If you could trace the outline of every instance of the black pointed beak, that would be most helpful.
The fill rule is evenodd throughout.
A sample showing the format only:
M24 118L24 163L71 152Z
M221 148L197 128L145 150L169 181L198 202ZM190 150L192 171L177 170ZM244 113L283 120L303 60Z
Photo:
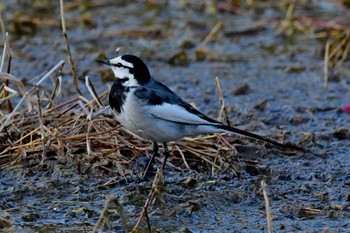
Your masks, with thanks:
M109 66L111 66L111 64L109 60L107 60L97 59L96 61L100 63L105 64Z

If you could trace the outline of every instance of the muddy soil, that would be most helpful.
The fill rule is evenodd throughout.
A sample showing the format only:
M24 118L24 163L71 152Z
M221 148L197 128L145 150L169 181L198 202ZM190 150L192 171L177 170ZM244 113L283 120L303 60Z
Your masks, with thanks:
M67 28L71 47L84 94L84 76L89 74L99 94L109 88L113 80L109 71L94 61L101 56L113 57L116 47L121 47L120 53L130 53L140 56L147 64L154 77L165 83L182 97L210 116L216 118L220 109L214 79L219 76L231 123L243 129L282 140L295 143L307 148L308 152L285 154L275 148L240 139L236 146L238 154L234 163L240 168L241 176L225 171L212 172L210 167L177 170L167 167L165 171L165 186L161 196L149 209L149 221L154 232L267 232L264 200L260 180L266 180L273 220L273 229L278 232L350 232L350 148L349 133L350 115L341 111L341 107L350 103L349 77L349 59L338 71L330 73L331 79L326 89L323 82L323 40L307 39L306 35L285 36L276 34L275 20L284 18L287 9L269 6L270 1L264 1L264 7L252 9L243 4L239 13L215 10L216 1L209 1L205 4L194 1L151 1L147 4L142 1L119 1L86 1L85 5L74 6L78 1L71 1L66 12ZM15 165L0 171L0 217L9 222L0 222L1 231L7 232L9 223L15 232L90 232L97 221L107 195L114 194L125 209L129 228L135 224L152 185L152 180L141 181L137 178L138 172L123 179L114 169L92 169L87 172L80 172L78 162L85 154L74 157L49 157L43 165L38 166L39 158L24 158ZM36 1L32 4L26 1L5 1L1 4L6 28L10 33L13 56L11 73L25 81L28 86L33 83L32 78L53 66L61 59L67 59L64 40L60 28L58 1ZM349 13L348 9L341 6L335 1L315 1L297 7L297 14L328 21ZM196 51L203 40L218 22L224 23L211 41L204 45L206 59L199 60ZM74 94L69 66L64 67L65 98ZM111 206L110 219L113 232L123 232L120 217ZM183 182L191 177L195 182L189 185ZM144 221L142 230L147 231L147 226ZM133 169L134 163L124 169Z

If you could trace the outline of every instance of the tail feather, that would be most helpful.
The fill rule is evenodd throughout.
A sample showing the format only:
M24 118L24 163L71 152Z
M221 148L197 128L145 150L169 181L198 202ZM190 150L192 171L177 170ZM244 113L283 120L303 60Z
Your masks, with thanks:
M232 132L238 134L251 138L262 141L275 145L276 145L280 147L284 147L285 146L281 143L272 139L264 137L260 135L249 132L232 127L222 124L218 125L217 126L217 127L226 131Z

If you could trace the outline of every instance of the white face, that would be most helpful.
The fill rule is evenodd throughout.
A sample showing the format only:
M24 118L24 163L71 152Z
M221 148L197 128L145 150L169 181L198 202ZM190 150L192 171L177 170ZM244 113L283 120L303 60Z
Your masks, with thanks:
M123 84L122 85L126 87L129 86L137 86L139 85L137 81L134 77L134 74L130 73L129 67L130 68L134 68L134 66L133 64L122 59L120 55L119 57L114 58L109 61L111 65L112 66L110 66L114 74L117 79L123 80Z

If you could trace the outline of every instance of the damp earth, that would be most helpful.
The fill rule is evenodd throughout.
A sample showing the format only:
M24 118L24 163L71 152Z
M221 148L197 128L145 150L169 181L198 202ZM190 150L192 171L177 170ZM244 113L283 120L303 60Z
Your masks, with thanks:
M266 182L272 217L272 226L275 232L348 232L350 228L350 115L341 109L350 103L350 65L348 57L337 69L329 69L327 84L324 78L325 37L313 38L310 31L301 33L296 27L281 30L289 5L270 1L177 1L65 1L65 14L69 43L83 94L90 97L85 85L85 76L89 75L98 94L109 89L114 79L111 72L97 63L95 59L115 56L115 49L119 47L119 53L135 54L145 61L154 77L167 85L184 99L212 118L218 118L221 106L215 82L217 76L220 82L229 122L236 127L307 148L304 152L283 153L272 146L241 138L234 139L236 154L230 162L238 168L239 174L229 169L215 169L202 161L185 166L170 156L169 161L180 165L165 167L163 190L148 209L148 219L153 232L267 232L266 208L260 181ZM75 156L49 155L43 163L40 156L26 156L10 161L1 159L4 153L0 148L0 211L0 230L20 232L91 232L97 221L107 196L113 194L123 206L129 228L135 225L152 186L152 179L138 180L139 165L146 157L145 152L119 167L113 166L114 155L104 159L87 159L83 151ZM63 100L75 96L64 38L61 30L59 1L5 1L0 4L13 55L11 73L28 86L38 81L36 77L49 69L61 59L67 60L62 72ZM338 1L297 1L294 16L307 17L322 22L334 22L344 25L349 17L349 9ZM120 215L110 206L109 217L112 232L123 232ZM141 231L148 232L147 223L143 221ZM81 161L89 164L89 169L81 169ZM124 169L128 175L121 177L119 169ZM175 152L175 145L182 142L171 143L171 151ZM230 142L235 135L223 135ZM150 151L151 144L144 143ZM2 106L2 114L8 113Z

